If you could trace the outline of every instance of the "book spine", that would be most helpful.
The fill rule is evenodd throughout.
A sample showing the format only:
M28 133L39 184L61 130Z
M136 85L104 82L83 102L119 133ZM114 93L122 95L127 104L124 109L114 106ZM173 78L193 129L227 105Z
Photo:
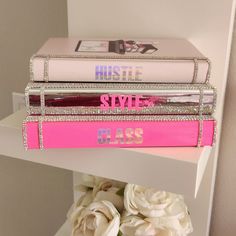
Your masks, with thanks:
M205 114L209 115L213 113L215 103L213 94L203 96L203 101L200 105L200 95L187 94L185 95L172 95L168 96L164 95L155 96L157 95L127 94L116 94L110 93L98 94L81 93L77 95L66 95L61 94L57 95L48 94L40 95L31 95L27 94L27 110L29 115L43 115L41 114L55 115L72 114L70 115L88 114L92 115L99 114L103 115L110 114L152 114L157 115L164 114L164 115L171 114L199 114L200 110Z
M58 121L54 120L42 120L45 118L39 117L38 120L26 120L23 126L24 142L26 149L39 149L62 148L81 148L126 147L171 147L184 146L188 147L199 146L209 146L213 145L215 138L215 123L213 119L209 120L182 120L138 121L121 120L111 121L82 121L74 119L68 119L63 122L63 119L58 117Z
M27 111L29 115L43 115L41 114L56 115L71 114L76 115L83 114L92 115L101 114L99 115L116 114L150 114L154 115L177 114L190 114L194 115L199 114L201 109L202 114L209 115L213 113L216 101L216 93L214 88L210 86L185 85L181 86L173 85L168 85L156 86L152 84L147 84L151 86L139 86L128 84L124 85L120 84L111 85L113 84L85 83L75 84L63 83L57 84L49 83L45 85L45 83L30 83L25 90Z
M175 58L177 59L168 58L151 60L150 58L146 60L130 59L131 60L123 59L95 59L60 56L47 56L37 55L31 58L30 67L31 81L41 81L74 82L78 81L91 82L119 82L142 83L203 83L208 82L210 75L210 63L208 59L188 58Z

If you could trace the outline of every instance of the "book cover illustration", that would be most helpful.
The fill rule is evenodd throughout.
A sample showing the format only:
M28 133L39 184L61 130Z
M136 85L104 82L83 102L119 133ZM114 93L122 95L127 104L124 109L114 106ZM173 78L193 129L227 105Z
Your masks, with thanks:
M107 53L111 52L119 54L124 54L128 52L131 53L151 54L158 50L157 46L155 45L156 43L148 41L146 42L144 41L140 42L142 41L126 40L128 41L122 40L107 41L103 40L80 40L77 45L75 51L78 52L98 52Z

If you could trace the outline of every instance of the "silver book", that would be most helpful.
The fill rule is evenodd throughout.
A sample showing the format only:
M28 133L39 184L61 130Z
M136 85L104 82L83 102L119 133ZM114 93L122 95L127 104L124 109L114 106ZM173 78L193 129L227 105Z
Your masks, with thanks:
M214 87L208 84L160 84L150 83L146 84L128 83L42 83L30 82L25 89L25 94L27 111L29 115L114 115L118 114L127 115L143 114L150 115L198 115L210 115L214 112L216 104L216 91Z

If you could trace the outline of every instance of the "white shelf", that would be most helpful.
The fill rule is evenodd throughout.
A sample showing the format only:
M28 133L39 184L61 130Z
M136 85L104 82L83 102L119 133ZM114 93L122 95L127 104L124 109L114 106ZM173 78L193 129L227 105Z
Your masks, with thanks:
M196 197L211 151L211 147L199 148L153 148L105 149L67 149L33 150L25 151L22 142L22 134L21 129L22 121L25 116L25 110L14 113L0 122L0 154L11 157L66 169L76 171L87 173L132 183L164 189L168 191L175 192L194 197Z
M217 107L215 115L218 125L218 138L214 151L209 159L207 166L201 185L199 189L197 198L189 198L188 201L193 221L194 229L193 236L209 236L210 223L212 206L220 137L220 131L222 119L225 90L226 86L233 27L235 11L236 0L217 1L213 0L202 0L194 1L184 0L180 2L171 0L131 0L127 1L123 0L118 1L102 0L98 1L86 0L67 0L68 4L68 26L69 36L76 36L82 38L114 38L118 39L127 38L156 38L161 37L166 38L187 38L205 55L212 61L212 70L211 83L216 86L218 91L217 102ZM183 188L178 181L180 177L175 175L178 171L179 164L175 164L177 170L173 172L166 167L160 174L168 170L170 178L176 177L176 189L178 193ZM144 178L155 168L153 166L150 171L146 170L139 174ZM182 184L189 186L192 179L184 178ZM160 181L166 182L165 177L169 178L165 172ZM190 172L184 176L191 176ZM191 169L187 167L185 171ZM199 159L205 161L206 159Z
M66 221L60 228L54 236L70 236L71 234L71 227L69 221Z

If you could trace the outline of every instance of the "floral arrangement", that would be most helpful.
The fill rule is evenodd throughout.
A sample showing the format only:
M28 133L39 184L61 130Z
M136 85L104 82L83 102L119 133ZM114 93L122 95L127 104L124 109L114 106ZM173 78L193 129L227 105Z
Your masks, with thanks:
M190 216L182 195L157 190L132 184L128 184L121 182L89 175L83 175L83 181L81 185L77 186L78 190L83 193L79 199L72 207L68 214L69 219L72 223L72 236L185 236L193 231Z

